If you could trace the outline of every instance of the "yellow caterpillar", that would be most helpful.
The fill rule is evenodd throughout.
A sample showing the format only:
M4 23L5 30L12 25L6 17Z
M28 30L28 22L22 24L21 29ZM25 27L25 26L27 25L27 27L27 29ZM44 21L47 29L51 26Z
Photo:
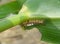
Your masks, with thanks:
M44 20L39 20L35 19L33 20L28 20L22 23L22 26L31 26L35 24L43 24Z

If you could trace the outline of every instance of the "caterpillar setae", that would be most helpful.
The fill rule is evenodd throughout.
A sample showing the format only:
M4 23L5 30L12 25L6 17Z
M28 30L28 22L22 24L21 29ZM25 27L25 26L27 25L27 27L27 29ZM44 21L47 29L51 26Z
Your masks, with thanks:
M32 20L28 20L22 23L22 26L31 26L35 24L43 24L44 22L44 20L34 19Z

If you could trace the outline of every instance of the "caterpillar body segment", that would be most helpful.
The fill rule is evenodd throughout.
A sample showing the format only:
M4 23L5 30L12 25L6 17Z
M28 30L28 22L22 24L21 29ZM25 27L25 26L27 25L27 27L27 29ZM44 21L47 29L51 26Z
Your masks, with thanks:
M28 20L22 23L21 25L24 26L31 26L35 24L43 24L44 22L44 20L35 19L33 20Z

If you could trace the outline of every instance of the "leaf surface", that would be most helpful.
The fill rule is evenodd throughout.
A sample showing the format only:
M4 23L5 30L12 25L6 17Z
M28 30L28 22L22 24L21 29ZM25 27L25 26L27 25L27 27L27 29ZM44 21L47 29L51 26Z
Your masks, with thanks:
M42 34L42 40L54 43L59 44L60 42L60 0L27 0L24 4L24 6L23 6L21 11L19 12L25 14L25 15L29 15L30 18L36 17L39 18L37 17L41 18L45 18L43 19L44 21L44 23L40 25L34 26L37 27L39 29ZM33 25L32 27L34 27Z

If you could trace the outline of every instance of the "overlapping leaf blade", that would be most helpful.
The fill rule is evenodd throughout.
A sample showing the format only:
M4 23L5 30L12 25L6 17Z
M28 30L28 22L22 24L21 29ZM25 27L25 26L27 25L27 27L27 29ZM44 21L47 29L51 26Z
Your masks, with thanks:
M18 13L18 12L22 7L23 3L27 0L15 0L17 1L13 1L6 4L0 6L0 18L4 18L11 13Z
M41 25L38 25L36 26L40 31L42 34L43 37L42 37L42 40L49 41L49 42L53 42L53 43L59 44L60 43L60 0L27 0L26 3L24 4L24 7L21 8L26 10L25 11L23 11L24 14L29 13L27 15L30 15L32 18L34 15L37 16L39 14L40 17L43 17L41 15L46 16L46 18L43 19L44 21L43 25L42 24ZM24 8L24 7L26 7ZM26 8L26 9L25 8Z
M20 8L19 7L16 1L12 2L11 2L7 4L0 6L0 18L3 18L7 16L8 14L17 12Z

